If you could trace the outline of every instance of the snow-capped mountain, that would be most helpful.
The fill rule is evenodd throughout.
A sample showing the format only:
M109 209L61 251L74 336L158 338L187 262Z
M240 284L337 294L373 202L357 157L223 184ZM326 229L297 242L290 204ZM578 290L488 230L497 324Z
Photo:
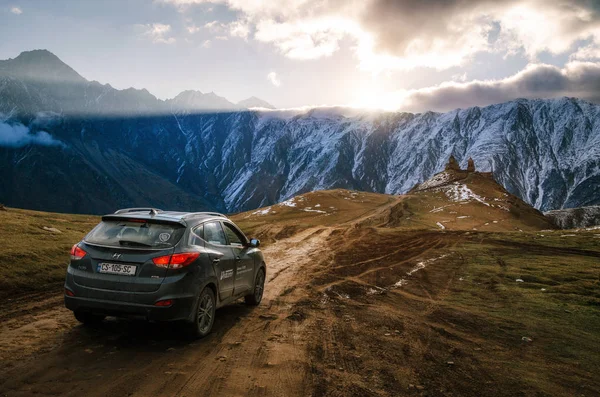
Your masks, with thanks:
M144 90L120 90L83 79L61 83L44 79L42 72L36 70L36 79L7 72L3 65L0 61L0 170L0 202L14 206L73 212L107 212L117 207L151 205L172 209L238 211L269 205L307 191L330 188L344 188L387 193L403 193L441 170L452 153L465 168L468 157L474 158L478 170L493 172L495 178L511 192L540 209L544 210L600 204L600 106L572 98L545 100L518 100L482 108L478 107L444 113L381 113L339 108L319 108L304 112L235 110L216 112L201 112L170 106ZM42 133L47 133L52 141L32 139ZM17 142L13 137L24 129L28 134ZM48 69L56 69L54 60Z
M275 107L269 103L259 98L253 96L251 97L246 99L238 102L237 105L240 107L249 109L252 108L256 108L275 109Z

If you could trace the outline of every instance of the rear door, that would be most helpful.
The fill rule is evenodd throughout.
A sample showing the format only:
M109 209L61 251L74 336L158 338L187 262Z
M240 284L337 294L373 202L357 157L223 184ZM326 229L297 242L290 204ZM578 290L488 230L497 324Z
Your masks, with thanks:
M247 243L247 239L244 234L240 231L231 222L222 222L228 241L228 243L233 252L235 260L235 270L234 295L253 288L254 282L254 259L248 254L249 250Z
M78 284L89 287L108 290L136 292L153 292L159 289L168 269L155 266L151 258L161 256L173 254L173 248L161 250L131 249L94 245L85 242L80 245L87 253L89 257L84 273L78 272L74 274L74 281Z
M137 292L152 292L158 290L168 269L155 266L151 258L173 254L174 248L186 230L181 224L155 223L147 220L125 219L122 220L106 220L101 223L89 233L80 245L87 253L85 260L77 264L74 280L77 284L89 287L107 290Z
M234 269L235 265L234 256L230 246L228 245L226 237L220 222L216 221L203 223L203 239L206 243L207 247L222 254L221 258L212 258L215 273L219 283L219 295L221 301L232 296L234 287Z

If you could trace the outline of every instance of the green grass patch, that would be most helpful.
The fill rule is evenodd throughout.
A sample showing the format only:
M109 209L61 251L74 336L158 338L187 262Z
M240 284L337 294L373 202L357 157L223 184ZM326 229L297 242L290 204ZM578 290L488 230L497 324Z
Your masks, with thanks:
M454 284L439 314L443 316L445 312L458 312L463 317L470 317L472 329L467 330L483 340L494 353L481 356L486 365L499 367L502 373L518 382L523 390L537 390L552 395L565 395L579 389L582 395L600 391L600 379L591 375L600 369L600 291L600 243L584 234L568 239L558 236L541 238L535 233L497 233L475 237L455 248L465 260L459 275L463 280ZM522 341L523 337L531 338L532 342Z

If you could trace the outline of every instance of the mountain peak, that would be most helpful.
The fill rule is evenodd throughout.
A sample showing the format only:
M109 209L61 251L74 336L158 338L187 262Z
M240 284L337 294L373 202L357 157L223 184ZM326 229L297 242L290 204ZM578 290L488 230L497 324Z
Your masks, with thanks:
M35 50L21 52L14 60L29 61L38 61L43 60L58 61L62 62L55 54L45 49L33 49Z
M236 105L230 102L225 98L219 96L213 92L203 93L200 91L190 90L183 91L175 97L166 101L174 110L199 111L214 110L235 110L239 108Z
M246 108L259 108L276 109L274 106L267 102L261 99L254 96L252 96L248 98L237 103L238 106Z
M19 54L16 58L0 61L0 75L5 74L20 78L24 80L51 83L79 83L87 81L73 69L65 63L53 53L44 49L36 49L38 50L26 51Z

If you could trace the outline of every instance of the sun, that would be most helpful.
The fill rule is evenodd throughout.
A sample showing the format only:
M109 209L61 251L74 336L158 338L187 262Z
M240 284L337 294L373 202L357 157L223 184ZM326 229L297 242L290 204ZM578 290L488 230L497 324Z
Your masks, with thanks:
M358 108L373 110L392 111L396 111L402 108L405 102L406 96L406 91L384 92L373 92L363 91L356 95L355 99L351 102L350 106Z

